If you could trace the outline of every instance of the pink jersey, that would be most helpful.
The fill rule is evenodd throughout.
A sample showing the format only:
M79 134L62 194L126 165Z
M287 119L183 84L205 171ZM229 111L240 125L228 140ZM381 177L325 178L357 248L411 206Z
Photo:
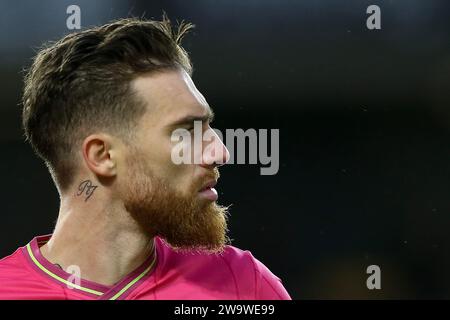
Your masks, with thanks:
M113 286L107 286L81 279L74 279L74 275L66 272L57 266L51 263L42 256L39 248L49 240L51 235L35 237L29 244L16 250L13 254L0 260L0 299L41 299L50 300L73 299L84 300L95 299L106 300L122 299L173 300L178 299L189 300L210 299L233 300L238 299L255 300L291 300L281 281L265 265L252 256L251 252L241 250L232 246L227 246L223 254L216 255L197 253L185 253L177 252L172 249L159 238L155 236L155 254L129 275Z

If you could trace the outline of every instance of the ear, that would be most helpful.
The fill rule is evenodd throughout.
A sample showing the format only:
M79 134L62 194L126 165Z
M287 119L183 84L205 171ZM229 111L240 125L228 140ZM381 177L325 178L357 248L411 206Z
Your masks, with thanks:
M83 156L85 162L87 166L91 171L97 175L105 177L111 177L117 175L116 162L118 160L113 157L115 144L113 139L110 135L104 134L92 134L85 138L83 142L82 148Z

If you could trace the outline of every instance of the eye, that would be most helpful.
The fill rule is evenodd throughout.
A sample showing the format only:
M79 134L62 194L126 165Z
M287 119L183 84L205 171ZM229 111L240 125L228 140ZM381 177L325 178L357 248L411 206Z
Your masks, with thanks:
M189 131L193 131L195 129L195 125L196 123L194 122L199 122L201 121L196 120L198 121L195 121L191 124L187 125L186 129ZM199 125L201 125L202 129L204 126L204 122L201 122L202 123L197 123L197 127Z

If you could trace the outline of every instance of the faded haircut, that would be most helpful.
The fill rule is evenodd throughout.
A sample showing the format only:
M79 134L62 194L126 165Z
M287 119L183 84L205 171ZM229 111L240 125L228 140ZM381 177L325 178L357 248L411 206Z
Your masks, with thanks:
M136 124L145 112L146 107L142 99L136 95L131 85L132 80L142 74L182 68L192 76L192 65L188 55L181 45L182 38L194 26L190 23L180 22L175 29L165 14L161 21L147 20L132 18L121 19L107 24L67 35L58 41L47 44L36 55L31 66L26 73L24 82L22 122L25 136L35 152L46 164L59 191L66 191L71 184L80 161L78 155L84 138L93 133L104 132L117 136L127 142L131 141Z

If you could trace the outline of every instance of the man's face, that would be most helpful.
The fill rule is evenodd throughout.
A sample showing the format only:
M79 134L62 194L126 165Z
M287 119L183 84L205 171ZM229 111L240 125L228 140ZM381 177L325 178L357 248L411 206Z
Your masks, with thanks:
M176 143L171 140L173 131L180 128L188 130L193 134L194 120L202 119L203 132L212 130L209 122L212 112L203 96L196 88L188 74L183 71L168 71L140 77L133 82L134 90L146 102L147 110L136 130L136 138L134 146L130 146L124 171L125 179L121 180L123 186L122 193L126 208L145 231L163 237L174 249L197 249L212 252L221 251L228 240L226 235L227 227L227 215L226 208L217 205L215 190L206 187L216 183L219 175L216 163L224 163L228 161L229 154L222 142L215 133L213 139L207 142L202 142L201 152L192 147L191 160L198 159L190 164L175 164L171 159L172 149Z

